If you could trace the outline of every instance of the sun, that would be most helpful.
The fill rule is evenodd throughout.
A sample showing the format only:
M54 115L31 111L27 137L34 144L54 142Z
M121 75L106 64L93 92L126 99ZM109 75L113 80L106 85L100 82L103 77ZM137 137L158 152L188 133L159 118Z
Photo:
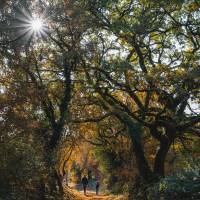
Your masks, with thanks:
M48 21L48 17L44 14L46 13L31 13L29 12L25 9L20 9L20 11L21 15L17 16L16 19L17 23L13 26L19 28L19 31L18 31L16 40L23 38L23 41L28 43L32 41L36 42L41 41L47 37L49 37L48 36L50 32Z
M35 19L33 19L30 24L31 28L34 32L38 32L42 31L43 27L43 23L41 19L37 18Z

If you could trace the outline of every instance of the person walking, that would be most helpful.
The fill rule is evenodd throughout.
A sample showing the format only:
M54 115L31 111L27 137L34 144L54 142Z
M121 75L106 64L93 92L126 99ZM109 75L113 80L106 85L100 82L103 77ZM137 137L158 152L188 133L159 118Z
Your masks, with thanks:
M85 175L82 179L82 183L84 192L84 195L86 195L86 191L88 183L88 180L86 176Z
M100 194L99 193L99 189L100 185L98 181L96 183L96 195Z

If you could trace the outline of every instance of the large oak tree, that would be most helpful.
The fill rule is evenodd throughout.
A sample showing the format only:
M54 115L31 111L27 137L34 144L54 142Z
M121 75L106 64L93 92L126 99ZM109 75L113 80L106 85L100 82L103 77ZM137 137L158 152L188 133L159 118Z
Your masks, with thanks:
M86 56L82 58L83 68L85 72L85 76L88 81L88 85L93 86L93 90L87 90L93 93L93 99L89 94L90 103L98 105L103 109L102 114L96 118L94 116L84 120L82 115L82 121L87 122L91 121L96 122L104 119L110 116L114 116L123 124L127 127L127 131L132 142L140 176L146 182L150 182L156 177L164 176L165 171L164 169L166 156L172 144L178 140L184 141L185 137L191 137L194 135L199 135L199 127L200 117L199 112L194 109L198 107L199 103L199 89L200 85L199 78L199 29L198 25L200 21L199 12L199 2L187 3L180 1L166 3L166 1L94 1L84 1L87 9L92 17L90 22L94 27L90 33L90 38L85 41L88 46ZM142 143L142 134L145 128L149 134L159 144L155 155L153 168L149 164Z

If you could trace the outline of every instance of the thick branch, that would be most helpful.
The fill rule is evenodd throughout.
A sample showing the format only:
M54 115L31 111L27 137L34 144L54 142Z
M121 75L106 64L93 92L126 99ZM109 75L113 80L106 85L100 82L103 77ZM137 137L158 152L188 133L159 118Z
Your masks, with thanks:
M112 113L109 113L105 114L105 115L93 118L81 119L76 119L70 121L73 123L88 123L90 122L93 123L91 122L95 123L99 122L112 115Z

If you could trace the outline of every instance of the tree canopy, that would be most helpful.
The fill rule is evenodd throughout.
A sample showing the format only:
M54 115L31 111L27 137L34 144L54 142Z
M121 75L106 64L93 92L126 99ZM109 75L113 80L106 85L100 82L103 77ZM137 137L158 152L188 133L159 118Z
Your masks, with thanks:
M200 74L199 57L200 53L199 34L200 16L199 12L200 6L199 1L167 0L158 1L146 0L65 0L0 1L0 123L2 150L7 156L0 154L3 166L0 170L0 175L4 173L9 175L2 187L3 194L9 193L8 198L13 198L11 187L15 186L21 192L20 186L32 183L36 196L27 198L43 198L50 199L50 195L61 200L64 196L64 190L62 184L62 177L67 170L78 170L82 174L85 169L92 170L112 187L115 177L121 188L123 184L133 185L133 179L145 185L157 183L167 175L171 175L170 166L176 166L174 170L179 171L190 163L196 166L190 158L199 160L200 113ZM21 153L22 159L13 169L12 162L18 162ZM120 189L109 188L115 192ZM31 170L27 170L31 164ZM26 192L31 188L27 187Z

